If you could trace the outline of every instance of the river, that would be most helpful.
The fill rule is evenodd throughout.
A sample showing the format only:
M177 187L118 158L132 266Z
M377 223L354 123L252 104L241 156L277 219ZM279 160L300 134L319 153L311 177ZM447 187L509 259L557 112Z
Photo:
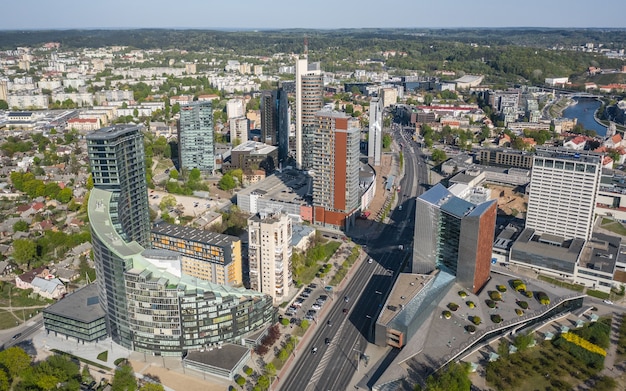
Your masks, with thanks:
M579 124L583 125L585 129L594 130L598 136L605 136L607 128L595 121L594 114L601 104L598 100L592 99L576 99L577 103L566 108L563 112L563 117L572 119L577 118Z

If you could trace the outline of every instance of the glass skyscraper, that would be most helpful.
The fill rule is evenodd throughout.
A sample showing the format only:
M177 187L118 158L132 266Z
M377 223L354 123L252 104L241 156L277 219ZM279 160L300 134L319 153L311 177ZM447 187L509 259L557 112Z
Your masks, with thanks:
M124 242L132 243L135 248L147 247L150 242L150 227L147 192L143 135L139 126L131 125L120 125L101 129L87 135L87 146L94 186L91 195L94 206L99 210L104 210L109 217L111 227ZM101 221L95 221L94 215L90 213L92 240L100 298L106 313L109 331L115 342L130 349L131 338L126 309L127 305L124 284L124 272L132 266L119 251L105 243L108 238L101 237L95 229Z

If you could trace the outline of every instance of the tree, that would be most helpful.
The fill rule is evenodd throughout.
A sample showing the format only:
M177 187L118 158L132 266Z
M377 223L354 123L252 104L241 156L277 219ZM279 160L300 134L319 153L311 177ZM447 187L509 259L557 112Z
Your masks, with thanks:
M6 368L11 378L14 378L18 376L28 368L29 368L31 363L31 359L29 355L22 349L14 346L0 352L0 365Z
M31 261L35 258L37 251L37 247L35 242L31 240L27 239L16 239L13 243L13 251L12 255L16 262L20 265L29 265Z
M27 232L29 229L29 225L26 221L20 220L13 224L13 231L16 232Z
M167 210L172 207L176 206L177 202L176 198L172 195L168 195L163 197L159 205L160 210L163 211Z
M112 383L112 391L135 391L137 388L137 384L133 370L130 365L123 365L115 371Z
M234 189L237 186L233 177L230 173L225 173L218 183L218 187L222 190L226 190L225 191Z
M269 389L270 383L268 376L264 375L260 376L257 382L257 384L262 390L266 390Z
M4 100L0 100L0 110L8 110L9 108L8 103Z
M0 391L8 391L10 388L9 378L7 374L4 370L0 370Z
M392 141L391 135L387 133L385 133L382 138L383 149L385 149L385 150L390 148Z
M55 199L64 204L65 204L69 203L72 198L73 192L71 191L73 190L68 187L65 188L60 190L57 194L55 198Z
M238 376L235 381L243 390L244 385L246 384L246 380L245 377L241 376Z
M443 150L439 149L435 149L432 153L431 159L436 163L434 164L439 164L447 160L447 156L445 152Z
M193 168L189 173L188 178L190 182L196 182L200 180L201 178L201 171L197 168Z
M179 172L175 169L171 169L169 173L170 180L171 179L178 180L179 176Z

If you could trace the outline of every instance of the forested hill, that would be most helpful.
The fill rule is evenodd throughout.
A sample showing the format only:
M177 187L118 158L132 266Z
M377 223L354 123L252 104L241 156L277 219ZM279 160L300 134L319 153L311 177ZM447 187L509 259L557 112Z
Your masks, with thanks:
M309 50L324 50L330 47L339 46L348 49L368 49L375 46L385 50L400 50L410 42L415 41L429 42L448 41L496 46L507 45L517 45L544 48L580 46L589 43L602 44L609 49L626 47L626 29L565 29L512 28L508 29L391 29L283 30L237 31L155 29L103 30L54 30L0 31L0 50L14 49L19 46L36 46L46 42L59 42L66 48L99 47L121 45L141 49L182 49L199 51L214 47L233 49L240 53L257 54L262 51L266 54L274 52L302 52L303 36L309 36Z

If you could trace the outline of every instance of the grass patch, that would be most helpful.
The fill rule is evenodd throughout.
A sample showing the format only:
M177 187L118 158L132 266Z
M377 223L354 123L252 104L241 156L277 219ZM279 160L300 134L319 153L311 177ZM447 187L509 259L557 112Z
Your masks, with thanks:
M307 257L313 257L318 261L313 261L310 259L305 260L305 265L300 272L300 269L296 278L306 284L310 283L318 272L321 264L326 263L337 250L340 247L341 243L336 241L329 241L323 244L319 244L314 248L307 251Z
M588 289L586 292L587 295L601 299L608 299L610 296L610 294L597 290Z
M83 358L57 349L51 349L52 352L65 356L76 359L86 364L94 366L104 370L111 371L112 369L106 366Z
M0 330L3 330L12 328L17 326L16 322L18 321L13 317L9 311L4 310L0 310Z
M9 307L9 305L13 307L21 307L44 306L48 304L54 303L54 300L48 300L36 295L32 294L32 289L23 290L17 288L11 284L5 284L0 291L0 307ZM10 295L10 302L9 299L9 293Z
M626 236L626 227L620 223L616 221L604 218L603 218L601 226L604 229L606 229L614 233L619 235Z
M103 351L97 355L97 358L98 360L106 362L108 359L108 351Z
M579 292L583 292L583 291L585 287L581 285L577 284L568 283L557 279L542 275L538 275L538 279L560 287L565 288Z

